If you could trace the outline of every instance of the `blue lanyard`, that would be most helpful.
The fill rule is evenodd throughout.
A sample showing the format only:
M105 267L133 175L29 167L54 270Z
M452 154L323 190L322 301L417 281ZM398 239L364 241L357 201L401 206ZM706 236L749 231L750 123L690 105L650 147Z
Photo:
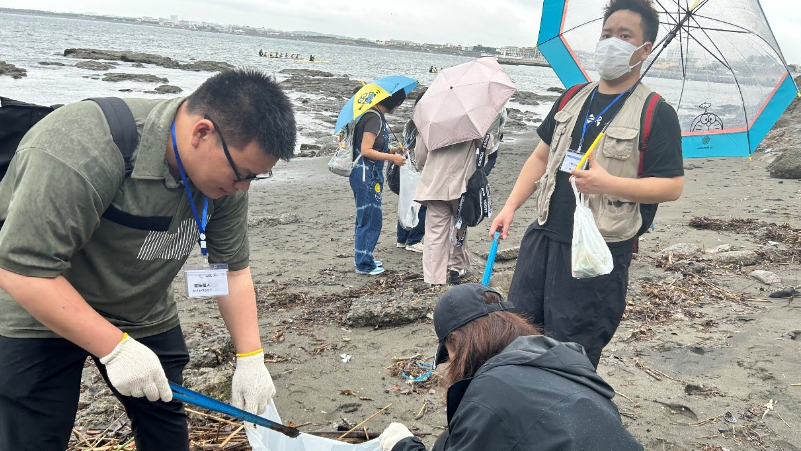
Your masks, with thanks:
M200 245L201 255L206 258L207 254L205 228L207 223L207 215L209 199L206 195L204 201L202 219L199 215L190 189L187 177L178 152L175 133L174 119L171 125L171 134L172 144L178 167L189 202L192 211L199 231L200 239Z
M576 150L581 152L586 132L588 128L589 124L589 119L590 111L595 95L598 90L597 85L591 95L589 103L587 107L587 112L584 120L582 132L580 140L578 146ZM621 93L609 104L596 116L596 120L601 117L622 97L630 92L631 88Z

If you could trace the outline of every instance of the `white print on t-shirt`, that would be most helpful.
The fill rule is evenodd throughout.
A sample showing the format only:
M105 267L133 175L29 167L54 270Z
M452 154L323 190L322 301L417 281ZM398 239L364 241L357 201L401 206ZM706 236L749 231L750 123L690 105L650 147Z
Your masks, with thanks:
M173 233L161 231L151 231L146 237L137 257L139 260L174 259L178 259L189 255L197 243L199 238L199 232L194 219L190 218L181 222L177 232Z
M595 115L591 114L588 117L587 121L587 125L593 122L597 123L594 125L599 126L600 126L602 121L602 116L599 116L596 121Z

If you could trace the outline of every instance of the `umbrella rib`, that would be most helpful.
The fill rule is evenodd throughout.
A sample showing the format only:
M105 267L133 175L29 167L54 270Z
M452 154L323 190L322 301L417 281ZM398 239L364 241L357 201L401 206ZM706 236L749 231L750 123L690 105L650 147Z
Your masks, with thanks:
M775 49L769 41L764 38L761 34L755 33L752 31L734 24L724 21L705 16L699 16L697 17L701 17L706 19L723 23L732 26L736 28L741 28L743 31L728 30L724 30L712 28L704 28L707 30L719 31L735 33L749 34L758 38L774 51L779 57L782 62L782 64L786 66L783 55ZM703 29L703 28L699 26L699 29Z
M775 36L769 23L766 18L764 11L761 5L758 1L757 6L761 13L769 32L770 32L775 41ZM789 69L787 66L786 60L778 47L778 42L777 46L774 50L778 55L786 71L789 73ZM769 42L768 44L772 49L773 47ZM764 40L761 35L756 35L758 36Z
M656 2L663 10L663 14L666 14L669 18L673 20L673 24L677 23L678 22L677 18L679 13L681 12L677 13L677 17L675 17L668 10L662 3L660 0L656 0ZM680 9L681 7L676 1L675 3Z
M686 82L686 56L684 51L684 47L685 46L681 45L682 37L681 35L683 30L681 28L678 30L679 34L679 43L680 57L680 61L682 72L682 79L681 88L677 105L677 110L680 110L683 99L683 95L685 90Z
M725 67L733 72L731 67L723 53L712 38L708 34L705 29L700 26L693 16L689 19L696 23L700 32L707 38L718 53L719 57L712 52L709 48L703 44L694 36L688 31L688 35L702 48Z
M751 33L752 31L748 29L737 24L715 18L709 16L698 14L694 14L694 17L698 17L704 19L733 27L739 30L733 30L717 29L709 27L704 27L711 30L732 32L741 33Z
M566 34L574 30L589 24L596 22L602 18L595 18L575 26L569 29L562 31L555 36L549 38L544 41L536 43L539 46L545 44Z
M693 29L712 31L741 34L751 34L752 32L745 30L735 30L719 28L715 28L707 26L696 26L688 25L688 28L692 30Z
M704 46L694 37L693 38L698 44L724 65L730 71L738 90L741 102L745 123L746 135L748 146L749 155L751 154L750 141L750 131L747 107L744 98L742 87L735 71L731 67L726 58L708 34L702 29L701 30L710 41L715 48L720 54L724 61L721 61ZM690 18L698 25L694 18Z

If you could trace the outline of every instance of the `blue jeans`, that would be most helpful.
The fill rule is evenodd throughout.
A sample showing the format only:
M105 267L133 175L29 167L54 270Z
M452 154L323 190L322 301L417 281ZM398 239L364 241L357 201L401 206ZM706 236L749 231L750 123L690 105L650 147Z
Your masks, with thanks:
M353 169L349 178L351 187L354 194L356 209L355 238L355 262L356 270L360 272L369 272L376 268L373 251L378 241L382 227L382 195L384 179L380 164L362 158Z
M418 213L418 224L410 230L407 230L402 227L399 220L397 226L397 243L412 245L416 244L422 241L425 231L425 226L426 206L422 205Z

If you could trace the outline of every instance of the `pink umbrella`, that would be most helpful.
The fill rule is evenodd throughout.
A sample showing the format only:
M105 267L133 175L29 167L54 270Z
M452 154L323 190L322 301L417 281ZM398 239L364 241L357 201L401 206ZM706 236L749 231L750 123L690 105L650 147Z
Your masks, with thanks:
M474 139L483 137L503 106L516 90L515 86L502 69L495 58L484 57L440 71L431 85L415 107L413 119L427 148L431 150Z

